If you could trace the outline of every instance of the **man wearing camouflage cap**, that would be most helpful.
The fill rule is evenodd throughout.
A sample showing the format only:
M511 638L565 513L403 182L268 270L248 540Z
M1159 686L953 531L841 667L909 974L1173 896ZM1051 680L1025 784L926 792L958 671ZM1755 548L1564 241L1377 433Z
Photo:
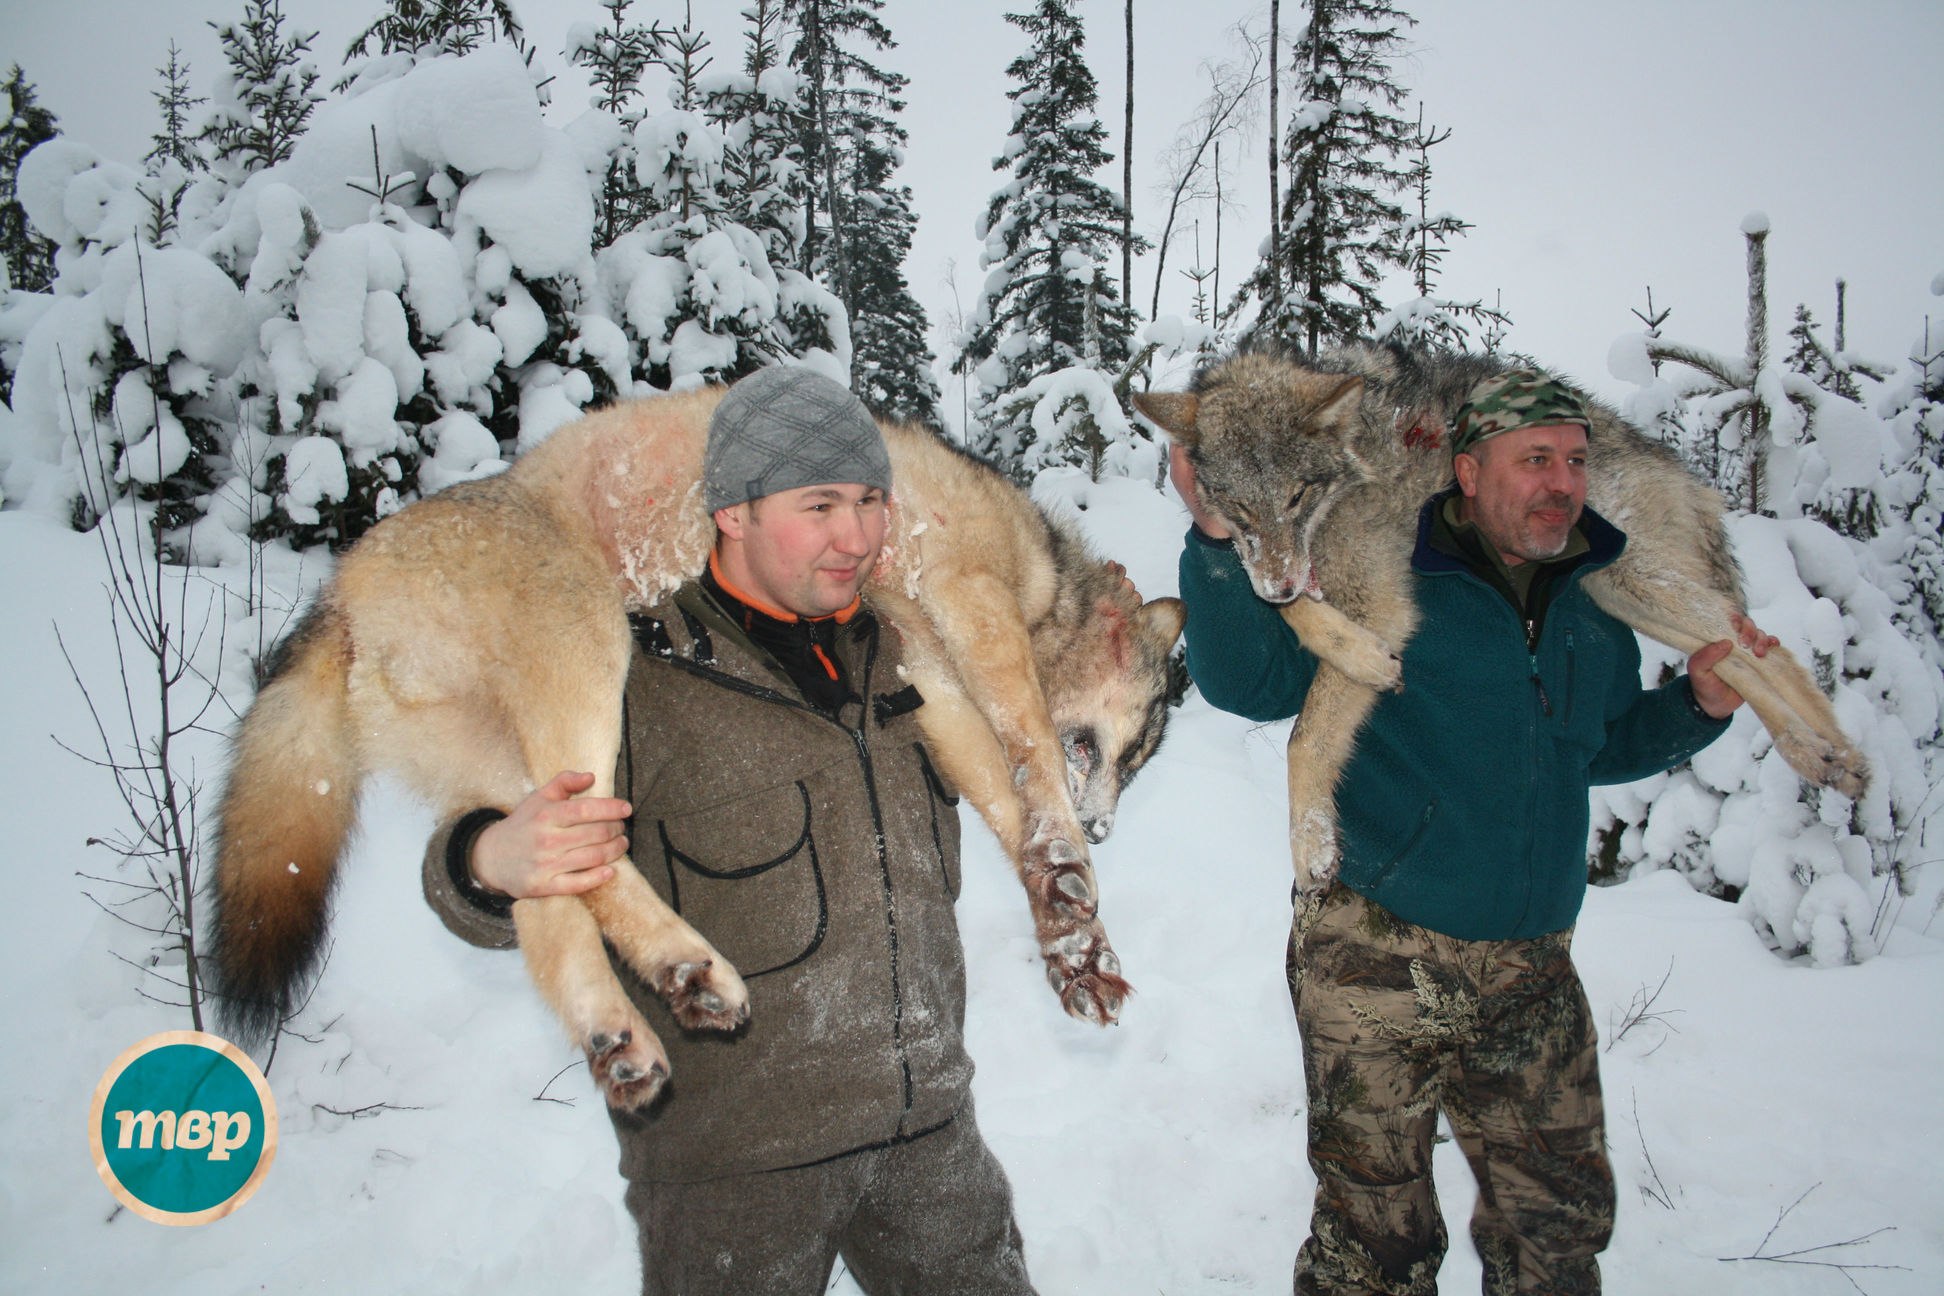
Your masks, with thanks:
M1478 382L1450 427L1455 485L1424 502L1411 564L1420 624L1402 655L1404 691L1378 699L1337 788L1342 861L1336 885L1299 899L1287 960L1309 1094L1309 1155L1318 1183L1310 1230L1295 1267L1297 1292L1432 1296L1448 1238L1432 1186L1431 1151L1441 1109L1480 1184L1472 1225L1488 1295L1584 1296L1599 1290L1598 1259L1614 1224L1614 1180L1606 1155L1594 1024L1571 957L1571 934L1587 884L1585 826L1589 785L1638 780L1683 761L1722 732L1740 698L1712 670L1733 648L1726 640L1695 652L1685 678L1643 692L1635 635L1592 603L1583 579L1618 557L1626 538L1586 506L1589 415L1567 386L1536 370L1514 370ZM1189 669L1210 703L1262 722L1299 713L1317 666L1272 608L1253 596L1219 520L1198 514L1181 565ZM1760 655L1774 642L1744 622L1742 641Z
M839 1256L864 1292L1031 1296L1007 1178L981 1137L971 1104L963 958L955 914L960 862L956 800L938 779L915 715L924 700L900 678L900 644L859 601L885 540L891 467L876 421L845 387L806 368L771 366L731 386L714 412L704 457L703 494L718 534L706 571L633 621L637 646L627 679L615 799L576 798L593 775L564 771L507 814L478 810L440 829L423 870L428 901L452 930L479 945L512 945L512 898L583 892L611 877L613 861L627 852L658 892L737 967L750 991L750 1023L732 1036L684 1030L623 962L613 968L670 1055L669 1086L646 1113L611 1113L642 1253L642 1292L656 1296L822 1296Z

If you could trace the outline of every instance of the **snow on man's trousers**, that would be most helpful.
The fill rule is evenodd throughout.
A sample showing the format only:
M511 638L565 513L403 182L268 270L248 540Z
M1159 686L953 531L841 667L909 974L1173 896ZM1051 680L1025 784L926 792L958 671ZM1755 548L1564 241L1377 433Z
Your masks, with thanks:
M1433 1136L1442 1107L1480 1185L1471 1230L1483 1264L1485 1296L1537 1293L1578 1296L1600 1291L1597 1257L1612 1234L1615 1183L1605 1151L1596 1039L1590 1008L1570 956L1571 929L1525 940L1466 941L1412 925L1340 884L1318 896L1299 897L1287 968L1301 1036L1309 1104L1307 1151L1318 1182L1311 1231L1298 1256L1294 1290L1319 1296L1434 1296L1447 1239L1431 1176Z
M639 1226L645 1296L821 1296L830 1286L833 1264L840 1255L861 1288L872 1296L1032 1296L1006 1174L983 1140L969 1101L948 1124L907 1142L849 1153L814 1165L680 1184L634 1181L626 1201Z

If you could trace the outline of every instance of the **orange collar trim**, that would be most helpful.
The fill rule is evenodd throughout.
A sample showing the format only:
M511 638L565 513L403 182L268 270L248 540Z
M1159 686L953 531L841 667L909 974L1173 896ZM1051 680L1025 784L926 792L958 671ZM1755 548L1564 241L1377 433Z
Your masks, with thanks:
M861 597L855 597L847 607L824 617L806 618L792 612L774 607L765 601L747 593L726 579L721 569L716 550L711 550L708 562L709 570L723 590L750 608L783 623L795 623L799 621L813 621L832 620L841 625L847 624L861 607Z

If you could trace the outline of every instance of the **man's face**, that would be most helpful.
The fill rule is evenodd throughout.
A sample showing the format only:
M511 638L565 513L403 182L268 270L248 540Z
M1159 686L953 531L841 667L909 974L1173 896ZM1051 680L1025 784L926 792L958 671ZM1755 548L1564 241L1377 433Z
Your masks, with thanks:
M850 606L876 565L888 526L885 492L859 484L833 484L796 488L717 511L715 516L721 536L719 556L724 578L737 589L776 608L804 617L824 617Z
M1464 499L1462 510L1509 565L1557 557L1563 551L1585 505L1587 437L1583 429L1571 424L1518 429L1494 436L1454 458L1454 466Z

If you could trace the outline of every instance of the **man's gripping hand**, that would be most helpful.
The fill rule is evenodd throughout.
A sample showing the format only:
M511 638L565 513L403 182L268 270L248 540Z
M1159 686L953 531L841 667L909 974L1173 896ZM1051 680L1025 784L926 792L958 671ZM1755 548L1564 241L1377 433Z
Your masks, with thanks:
M585 893L614 877L613 863L627 853L625 822L633 810L627 801L613 798L573 799L594 784L593 773L563 771L523 799L508 816L483 829L473 843L470 859L471 875L482 888L520 899Z
M1689 659L1688 677L1697 705L1707 714L1716 719L1725 719L1744 702L1742 695L1718 676L1714 669L1735 650L1736 640L1721 640L1698 649ZM1740 645L1758 658L1766 656L1768 651L1779 644L1777 637L1764 633L1751 619L1736 614L1732 620Z

